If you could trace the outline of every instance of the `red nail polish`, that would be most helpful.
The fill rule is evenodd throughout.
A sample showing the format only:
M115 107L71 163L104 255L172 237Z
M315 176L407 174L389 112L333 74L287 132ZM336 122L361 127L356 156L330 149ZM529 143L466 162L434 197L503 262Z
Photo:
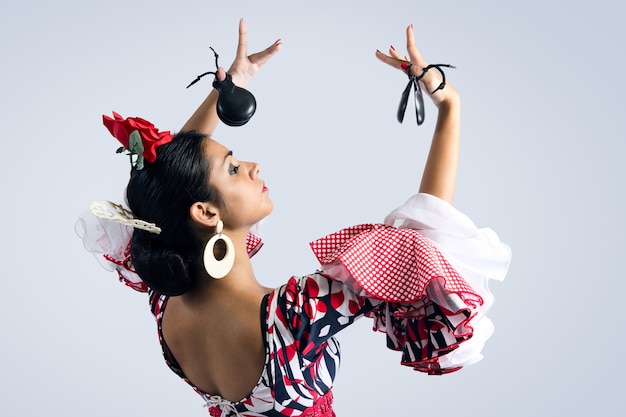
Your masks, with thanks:
M402 69L407 70L409 66L409 64L407 63L402 63L401 66Z
M395 51L395 47L392 45L390 45L390 48Z

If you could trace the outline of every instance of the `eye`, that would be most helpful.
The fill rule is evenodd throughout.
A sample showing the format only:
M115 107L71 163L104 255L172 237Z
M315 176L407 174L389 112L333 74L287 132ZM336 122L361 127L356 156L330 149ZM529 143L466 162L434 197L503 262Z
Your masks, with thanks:
M229 166L229 171L228 171L230 175L234 175L238 173L239 167L239 165L235 165L231 163Z

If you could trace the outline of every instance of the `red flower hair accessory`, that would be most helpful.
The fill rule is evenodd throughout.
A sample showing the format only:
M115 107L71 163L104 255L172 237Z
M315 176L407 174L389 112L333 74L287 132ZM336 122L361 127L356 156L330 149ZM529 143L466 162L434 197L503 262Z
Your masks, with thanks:
M103 123L111 133L122 145L116 152L119 153L126 151L131 158L131 164L133 164L133 155L136 155L135 166L138 170L142 169L144 165L144 160L151 163L156 160L156 148L172 141L173 135L168 131L161 132L150 122L142 118L136 117L124 118L116 112L112 112L113 118L103 114Z

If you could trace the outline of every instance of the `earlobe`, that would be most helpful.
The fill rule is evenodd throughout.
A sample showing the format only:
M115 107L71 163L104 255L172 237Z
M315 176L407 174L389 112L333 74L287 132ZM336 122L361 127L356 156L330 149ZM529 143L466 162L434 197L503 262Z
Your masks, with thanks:
M193 221L198 224L208 227L215 227L220 219L218 212L213 205L205 202L196 202L191 205L190 210L190 216Z

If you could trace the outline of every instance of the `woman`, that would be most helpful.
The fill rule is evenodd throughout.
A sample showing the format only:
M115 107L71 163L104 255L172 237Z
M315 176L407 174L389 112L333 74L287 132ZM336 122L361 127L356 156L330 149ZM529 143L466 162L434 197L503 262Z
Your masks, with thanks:
M322 267L317 273L292 279L278 289L266 288L256 280L249 258L260 248L260 240L249 231L274 208L256 163L239 161L233 153L211 137L219 121L216 111L217 91L213 90L176 136L160 132L142 119L104 118L105 126L137 157L127 189L127 200L132 214L119 208L111 216L123 217L134 228L109 222L100 223L105 231L94 237L86 219L79 224L87 247L104 258L127 284L150 293L152 310L157 320L159 338L167 364L203 397L212 416L333 416L331 388L339 362L339 346L333 335L362 315L374 318L374 329L386 332L389 348L403 351L402 364L433 374L449 373L480 358L481 347L493 328L484 314L492 300L486 285L488 278L504 279L511 253L490 229L479 230L451 205L454 196L459 150L460 98L453 86L442 82L442 72L430 70L415 46L412 25L406 31L409 62L391 47L388 55L375 51L379 60L416 78L438 108L438 118L419 193L385 219L385 224L354 225L310 244ZM241 20L236 58L228 72L236 85L243 87L280 48L280 39L262 52L247 56L246 26ZM219 68L215 78L225 80L226 72ZM480 258L480 268L466 260ZM137 134L141 136L142 147L136 149Z

